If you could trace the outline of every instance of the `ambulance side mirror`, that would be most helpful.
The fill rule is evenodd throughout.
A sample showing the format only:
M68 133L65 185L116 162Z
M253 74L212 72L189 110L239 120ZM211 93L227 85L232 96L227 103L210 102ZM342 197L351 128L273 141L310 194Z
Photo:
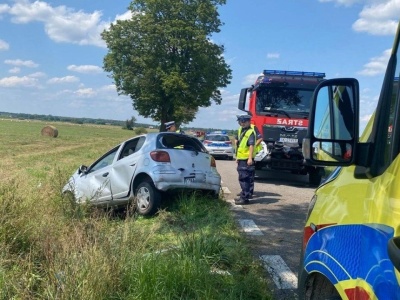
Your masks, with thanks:
M313 165L338 166L347 166L353 164L355 159L355 148L357 148L359 127L358 123L359 109L359 85L357 80L352 78L335 79L326 80L320 83L316 88L313 94L308 131L306 137L303 142L303 154L307 162Z

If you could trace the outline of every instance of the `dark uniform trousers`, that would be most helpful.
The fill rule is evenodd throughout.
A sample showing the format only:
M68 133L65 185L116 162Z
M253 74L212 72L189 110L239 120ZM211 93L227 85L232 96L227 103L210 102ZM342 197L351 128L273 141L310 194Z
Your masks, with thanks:
M239 177L239 183L241 187L241 193L240 197L245 200L248 200L252 194L252 189L254 189L254 178L255 168L254 163L252 166L248 166L247 163L247 159L245 160L238 160L237 169Z

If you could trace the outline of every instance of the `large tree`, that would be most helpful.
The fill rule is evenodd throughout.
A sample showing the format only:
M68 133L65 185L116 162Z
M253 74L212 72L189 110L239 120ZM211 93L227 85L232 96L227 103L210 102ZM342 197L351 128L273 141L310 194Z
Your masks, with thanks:
M132 19L118 21L101 34L109 49L104 59L104 70L110 72L119 94L129 95L132 100L133 107L141 116L148 117L161 122L163 131L165 122L173 120L179 124L191 122L195 117L199 107L208 107L214 102L220 105L222 98L219 88L227 86L230 82L232 71L223 58L224 46L215 44L211 39L212 34L220 32L220 27L222 23L219 18L218 6L225 4L226 0L133 0L129 7L132 13Z

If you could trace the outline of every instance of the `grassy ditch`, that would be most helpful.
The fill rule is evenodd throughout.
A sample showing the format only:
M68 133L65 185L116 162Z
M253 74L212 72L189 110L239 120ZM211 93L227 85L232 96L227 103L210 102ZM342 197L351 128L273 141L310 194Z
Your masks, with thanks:
M163 209L153 218L142 218L130 210L114 212L74 205L60 195L60 190L73 171L81 164L89 164L100 155L133 133L116 127L83 125L55 124L60 134L57 138L42 137L39 130L47 124L40 122L15 122L0 120L1 145L0 182L0 299L213 299L270 299L261 265L253 259L240 233L229 206L223 199L215 200L194 194L181 194L165 200Z

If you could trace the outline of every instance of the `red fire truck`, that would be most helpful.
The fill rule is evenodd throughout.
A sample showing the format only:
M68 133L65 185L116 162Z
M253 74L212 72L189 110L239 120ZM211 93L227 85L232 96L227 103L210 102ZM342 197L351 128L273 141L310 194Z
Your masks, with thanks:
M324 169L320 167L309 166L305 164L304 158L302 152L302 143L307 131L310 104L310 100L314 90L320 81L324 80L325 73L315 72L271 70L264 70L252 86L241 90L238 106L239 109L246 112L252 116L251 123L255 125L263 136L263 150L257 154L255 158L256 164L256 169L268 168L274 170L282 170L289 171L295 174L309 174L309 183L313 185L319 185L324 174Z

